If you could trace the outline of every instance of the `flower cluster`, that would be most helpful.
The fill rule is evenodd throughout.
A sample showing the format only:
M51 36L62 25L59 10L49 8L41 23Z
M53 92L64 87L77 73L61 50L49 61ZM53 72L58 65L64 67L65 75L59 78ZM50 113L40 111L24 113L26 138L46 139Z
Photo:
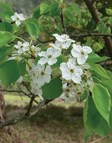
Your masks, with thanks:
M88 58L88 56L92 51L92 49L91 48L87 46L83 46L76 44L74 40L70 39L71 38L67 35L63 34L64 35L53 34L53 35L56 39L55 43L51 43L50 45L56 49L58 49L62 52L63 50L67 50L67 55L64 55L68 57L67 60L67 61L62 62L60 65L60 69L62 73L62 81L64 80L63 88L63 92L61 96L61 98L66 100L67 99L71 100L74 99L72 98L77 99L77 94L78 96L80 92L82 94L85 88L88 86L88 88L92 88L91 87L93 83L92 79L85 74L88 70L89 69L89 65L86 62Z
M31 56L35 58L37 57L40 51L40 48L36 46L32 45L30 45L30 43L26 41L23 42L19 41L18 40L17 44L14 45L14 47L16 51L14 51L11 58L9 59L20 59L24 56L30 56L31 58Z
M37 47L25 41L24 42L18 41L14 46L16 50L16 52L20 57L28 55L33 56L33 60L31 56L28 62L30 61L30 65L29 63L27 67L27 72L30 79L30 85L32 93L37 94L41 97L42 97L42 86L43 86L51 81L51 74L53 78L54 76L53 74L54 68L57 68L59 72L59 75L62 80L63 84L63 92L60 98L66 100L78 99L81 94L83 93L85 88L87 88L91 89L93 82L91 75L89 71L89 66L86 62L88 58L88 55L92 52L91 48L87 46L83 46L76 44L77 43L68 36L69 35L63 34L64 35L53 34L53 35L56 39L54 43L49 43L50 47L46 47L46 50L42 48ZM58 61L58 67L52 66L57 63ZM62 58L61 62L57 60L61 59L59 58Z
M27 67L27 71L30 78L30 84L32 93L36 95L38 94L41 98L42 96L42 91L41 87L46 83L49 83L51 79L51 75L52 71L51 67L48 65L47 66L38 64L39 63L35 64L32 64L31 62L31 67Z
M14 21L17 26L20 26L23 21L25 21L26 18L25 17L23 14L18 14L16 11L13 16L11 16L12 21Z

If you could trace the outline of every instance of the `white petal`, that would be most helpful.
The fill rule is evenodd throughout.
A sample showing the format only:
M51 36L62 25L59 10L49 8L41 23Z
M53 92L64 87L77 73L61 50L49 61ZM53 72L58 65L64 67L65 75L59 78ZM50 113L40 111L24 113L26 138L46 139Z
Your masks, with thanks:
M48 48L47 51L47 55L53 55L54 51L54 48L50 47L52 48Z
M57 59L55 58L52 58L48 59L48 64L51 65L55 64L57 61Z
M53 58L56 58L60 56L61 54L61 50L55 49L54 48Z
M67 80L70 80L71 79L70 74L68 67L66 63L61 63L60 65L60 69L62 73L62 77Z
M25 18L23 14L19 14L18 17L22 22L23 20L24 22Z
M82 49L80 45L73 44L73 49L71 51L72 56L74 57L78 57L80 54L81 49Z
M44 80L43 76L39 76L37 80L39 88L40 87L42 87L45 83L45 78Z
M46 53L46 52L43 51L38 54L40 57L45 57Z
M49 75L44 75L44 79L46 83L49 83L51 79L51 76Z
M44 58L41 58L38 62L38 64L45 65L43 64L47 63L48 59Z
M15 21L17 22L15 22L17 26L21 25L21 21L17 20Z
M29 45L29 43L28 42L24 42L23 45L23 47L28 47Z
M74 83L76 83L80 84L81 80L81 76L78 76L72 75L72 79Z
M75 72L76 74L81 76L83 73L83 71L80 66L76 66L75 68Z
M80 65L85 63L88 57L88 55L84 56L79 56L77 59L78 64Z
M71 41L67 41L63 43L62 46L63 49L68 49L70 47L71 43Z
M53 34L54 37L59 41L61 41L62 40L61 36L58 34ZM61 39L61 40L60 40L60 39Z
M46 75L47 74L51 74L52 72L52 70L50 66L48 64L45 70Z
M67 64L68 68L70 69L74 69L76 65L75 59L71 58L69 58Z
M82 47L87 54L91 53L92 51L92 49L88 46L84 46Z
M18 20L16 19L18 18L14 15L15 16L11 16L11 19L14 21Z

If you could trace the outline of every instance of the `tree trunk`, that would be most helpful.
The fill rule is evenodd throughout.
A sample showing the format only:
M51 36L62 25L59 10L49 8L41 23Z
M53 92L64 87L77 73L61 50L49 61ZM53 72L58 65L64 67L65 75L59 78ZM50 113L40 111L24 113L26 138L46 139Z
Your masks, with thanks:
M2 92L0 90L0 122L4 121L6 119L5 108L5 102L4 97ZM1 90L1 85L0 88Z

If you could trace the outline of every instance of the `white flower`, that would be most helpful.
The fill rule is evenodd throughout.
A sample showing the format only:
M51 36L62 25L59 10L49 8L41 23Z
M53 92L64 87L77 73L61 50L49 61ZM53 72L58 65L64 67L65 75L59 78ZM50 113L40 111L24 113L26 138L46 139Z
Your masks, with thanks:
M43 65L47 63L50 65L52 65L56 63L57 61L57 59L55 59L61 55L61 51L57 49L52 48L48 48L47 51L40 52L38 55L41 57L43 57L38 61L38 65L39 64Z
M79 63L80 65L85 63L88 57L88 54L92 52L92 49L90 47L86 46L82 46L82 47L79 45L73 44L73 49L71 51L72 56L76 58L77 58L78 65Z
M70 101L68 102L72 101L75 102L73 101L77 101L77 94L75 90L75 87L72 82L70 83L64 83L62 89L63 87L63 93L61 94L60 99L64 100L65 101Z
M81 81L81 76L83 73L83 72L80 66L76 66L75 60L72 58L70 58L67 63L63 62L62 64L61 62L60 68L62 73L62 77L67 80L71 80L75 83L78 83L78 85Z
M72 42L76 42L74 40L70 39L70 37L68 35L64 34L61 35L57 34L53 34L53 35L56 39L56 40L55 44L51 44L51 46L55 47L53 48L67 49L69 48Z
M43 65L39 65L38 63L37 67L38 79L37 80L39 87L43 86L45 83L49 83L51 79L51 75L52 71L51 67L48 65L46 67Z
M30 82L31 90L31 92L36 95L39 95L40 98L43 99L42 94L42 89L38 86L37 82L36 84L33 80Z
M37 57L40 51L40 48L33 45L30 47L31 54L32 54L36 57Z
M17 26L21 25L21 22L25 20L25 18L23 14L18 14L16 11L12 17L11 15L11 19L15 22Z
M29 43L27 42L21 43L23 42L18 41L16 46L15 44L14 46L18 51L16 52L20 55L23 54L27 51L29 50Z

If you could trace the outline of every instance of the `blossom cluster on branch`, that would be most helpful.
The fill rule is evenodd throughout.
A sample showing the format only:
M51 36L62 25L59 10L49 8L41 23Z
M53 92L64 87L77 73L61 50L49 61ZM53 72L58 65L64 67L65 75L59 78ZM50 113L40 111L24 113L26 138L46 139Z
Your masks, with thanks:
M57 34L53 34L55 41L56 42L47 44L45 48L40 47L37 45L33 45L32 42L25 41L24 39L16 42L18 43L14 45L15 50L12 55L13 59L20 60L25 58L27 59L26 63L27 63L26 69L28 78L29 78L31 91L34 94L40 96L40 98L43 98L42 88L45 84L50 83L51 80L57 76L61 78L62 82L62 86L63 92L60 96L61 99L68 100L74 99L75 100L79 99L81 94L83 94L85 90L89 89L89 91L92 87L93 81L91 76L91 72L89 71L89 67L90 67L88 63L86 63L88 56L92 51L91 47L86 46L82 46L78 44L66 34L60 34L62 35L55 33ZM24 16L21 14L16 13L11 17L14 22L18 26L25 20ZM21 82L25 80L26 74L24 76L19 78L17 81ZM54 74L55 69L56 70L58 74Z

